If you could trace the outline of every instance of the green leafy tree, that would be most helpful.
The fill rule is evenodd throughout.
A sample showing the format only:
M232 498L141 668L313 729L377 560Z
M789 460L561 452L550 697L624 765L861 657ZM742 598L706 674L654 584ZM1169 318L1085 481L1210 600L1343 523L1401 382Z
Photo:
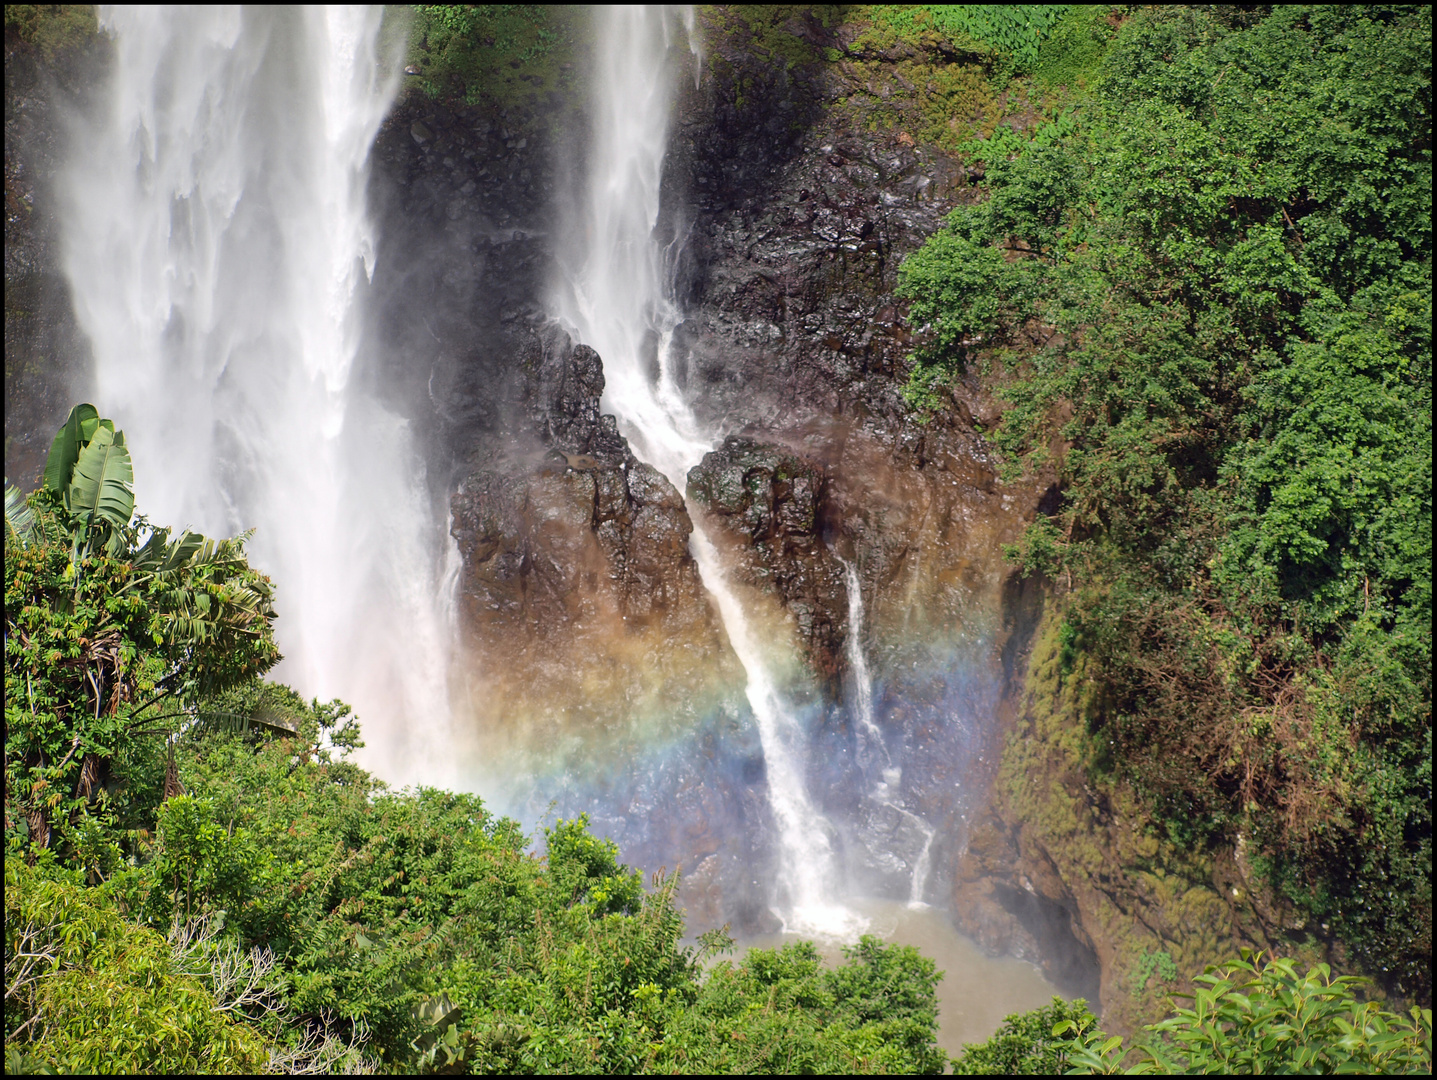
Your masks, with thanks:
M7 493L5 566L6 656L6 828L21 827L36 848L48 848L55 829L71 827L88 811L112 814L130 798L123 790L131 781L142 786L154 757L152 735L167 735L195 717L201 699L270 669L280 658L272 636L271 583L247 564L241 538L215 542L187 530L179 539L133 515L132 469L122 436L89 405L76 406L56 437L45 471L45 486L23 503Z
M1021 1014L1009 1015L996 1033L983 1043L965 1045L953 1065L954 1075L1058 1075L1068 1071L1070 1050L1074 1048L1074 1040L1063 1025L1072 1023L1079 1031L1087 1031L1097 1020L1081 998L1070 1002L1055 997L1049 1006Z
M988 200L953 212L945 228L901 266L900 285L922 334L908 391L911 404L930 411L943 407L943 382L976 361L995 376L1010 406L993 438L1014 471L1055 468L1063 502L1009 552L1024 568L1064 583L1068 653L1084 652L1093 689L1091 773L1119 772L1135 784L1175 842L1230 845L1242 829L1269 881L1348 944L1356 961L1404 994L1431 994L1431 8L1289 7L1270 10L1162 8L1133 12L1107 51L1101 78L1066 126L1025 143L1014 134L986 152Z
M1092 1016L1062 1019L1051 1027L1054 1040L1070 1038L1066 1051L1071 1073L1243 1074L1308 1073L1430 1074L1432 1067L1432 1018L1430 1010L1413 1007L1406 1017L1382 1009L1376 1002L1358 1002L1353 989L1364 980L1353 977L1332 977L1327 965L1319 964L1300 977L1291 959L1268 959L1245 950L1241 959L1210 966L1195 981L1191 1008L1177 1007L1171 1016L1144 1029L1159 1038L1127 1049L1121 1037L1109 1036L1092 1025ZM1120 1065L1128 1056L1137 1056L1136 1064L1124 1070Z
M7 1072L46 1071L65 1073L106 1072L183 1075L258 1072L268 1061L268 1040L242 1017L232 1017L201 979L178 970L170 943L160 933L128 924L100 891L63 880L50 879L18 857L7 857L5 865L5 1007Z

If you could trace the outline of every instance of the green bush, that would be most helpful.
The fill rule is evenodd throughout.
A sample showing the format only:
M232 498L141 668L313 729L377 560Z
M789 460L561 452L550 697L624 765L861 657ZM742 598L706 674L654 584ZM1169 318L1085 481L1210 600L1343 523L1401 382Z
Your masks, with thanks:
M1172 1016L1144 1028L1158 1039L1125 1050L1122 1038L1111 1037L1091 1026L1091 1017L1067 1018L1053 1024L1053 1038L1071 1037L1067 1052L1072 1073L1124 1071L1118 1065L1131 1054L1139 1060L1126 1072L1168 1074L1366 1073L1377 1074L1430 1073L1432 1069L1432 1019L1430 1010L1413 1008L1405 1018L1384 1010L1375 1002L1358 1003L1353 988L1363 980L1332 976L1324 963L1299 976L1291 959L1263 959L1245 950L1241 959L1208 967L1195 981L1191 1008L1177 1007Z
M5 1006L7 1071L105 1072L181 1075L258 1072L268 1061L268 1041L251 1025L230 1015L201 980L179 970L169 942L161 933L127 924L102 892L61 878L49 878L28 866L20 852L11 848L5 860L6 997Z
M961 35L995 48L1012 57L1019 70L1028 70L1037 61L1041 44L1070 10L1070 5L925 5L876 7L873 11L874 17L902 33L913 33L921 29L930 28L946 34Z
M1049 1006L1022 1014L1009 1015L991 1038L980 1044L966 1044L954 1063L954 1075L1057 1075L1067 1070L1069 1053L1076 1044L1061 1025L1071 1022L1086 1031L1096 1020L1082 999L1066 1002L1056 996Z

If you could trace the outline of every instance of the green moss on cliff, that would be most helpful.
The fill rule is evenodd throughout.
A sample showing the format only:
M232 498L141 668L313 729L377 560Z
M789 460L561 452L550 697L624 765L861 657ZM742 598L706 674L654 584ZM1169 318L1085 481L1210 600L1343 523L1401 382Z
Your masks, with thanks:
M575 6L545 5L413 5L405 72L416 90L435 101L528 110L551 108L574 88L574 59L586 25L582 12Z
M1326 958L1315 942L1280 934L1282 917L1271 910L1271 900L1252 896L1228 859L1169 841L1132 787L1101 766L1109 750L1104 737L1089 734L1100 684L1088 670L1088 657L1064 648L1065 616L1051 607L1036 635L1022 697L1022 712L1006 741L994 792L995 813L1020 830L1020 846L1026 861L1046 852L1077 904L1082 925L1093 941L1103 969L1102 1008L1108 1029L1126 1031L1169 1007L1166 998L1177 986L1199 974L1214 957L1235 954L1241 946L1272 947L1269 930L1281 937L1285 953L1313 963Z

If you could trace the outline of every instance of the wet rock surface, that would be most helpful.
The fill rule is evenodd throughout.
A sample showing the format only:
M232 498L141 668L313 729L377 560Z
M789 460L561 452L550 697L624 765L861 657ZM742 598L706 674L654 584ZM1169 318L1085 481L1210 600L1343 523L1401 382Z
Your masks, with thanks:
M103 38L71 49L46 63L35 48L6 36L4 86L5 460L6 479L27 491L38 484L51 441L89 377L90 348L76 320L59 247L59 200L55 185L68 134L61 117L92 107L108 55Z
M962 166L894 131L861 132L837 105L847 88L822 67L781 68L710 35L717 52L679 96L658 233L674 239L679 298L689 318L675 332L676 377L702 424L729 434L687 479L692 508L705 516L733 579L755 599L767 646L787 658L786 697L811 732L809 779L853 875L875 891L906 897L922 841L897 808L922 815L940 831L931 851L935 883L952 870L979 759L995 756L988 718L1001 685L993 655L1004 572L996 545L1015 537L1037 494L1003 489L972 418L997 415L974 379L957 389L958 409L920 424L900 400L910 339L893 293L898 265L970 191ZM636 460L602 408L602 358L570 342L545 316L546 288L555 275L563 176L582 160L584 132L524 117L429 105L415 98L395 109L375 148L376 198L383 226L372 370L427 439L435 501L446 500L463 563L459 594L477 717L490 732L478 757L584 762L570 787L533 780L568 812L583 809L638 862L681 863L693 876L692 902L743 927L767 921L767 792L741 671L687 549L692 522L672 484ZM874 677L875 716L890 761L856 737L849 634L863 634ZM866 605L865 627L851 627L842 559L856 564ZM668 737L689 747L685 767L652 760L644 748ZM897 769L889 806L870 797L884 767ZM828 31L811 19L802 30L821 45Z
M693 223L680 282L692 317L684 326L692 396L700 413L735 430L747 424L778 429L836 416L877 417L892 444L913 447L922 437L899 396L912 343L893 292L899 263L935 231L952 206L974 196L961 164L897 131L865 132L841 103L851 89L829 65L773 65L712 28L706 41L716 50L699 88L685 88L669 161L669 182ZM812 19L790 25L814 51L836 44L831 32Z
M460 592L467 630L492 644L568 640L598 619L620 620L631 633L647 628L674 640L700 639L717 651L720 639L687 544L692 527L681 496L665 477L633 456L611 417L598 412L604 377L597 353L556 331L538 339L538 356L530 355L526 400L533 439L526 453L517 434L505 449L465 475L451 501L452 529L466 564Z
M822 462L742 437L730 437L689 473L687 497L713 519L713 526L730 539L735 564L731 570L744 585L780 599L815 674L824 685L830 702L842 695L838 682L847 605L841 567L823 542L827 473Z

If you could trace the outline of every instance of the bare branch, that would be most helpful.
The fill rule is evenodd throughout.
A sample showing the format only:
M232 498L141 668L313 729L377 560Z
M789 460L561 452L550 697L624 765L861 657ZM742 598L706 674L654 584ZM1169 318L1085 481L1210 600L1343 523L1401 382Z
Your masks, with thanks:
M215 999L213 1011L221 1013L240 1013L253 1019L283 1012L284 1003L274 975L276 964L275 956L268 947L245 950L233 941L218 938L224 922L219 913L208 913L174 924L168 937L174 970L197 978L208 986Z
M379 1063L364 1056L363 1043L368 1034L367 1026L361 1021L355 1021L346 1040L334 1034L336 1019L328 1010L321 1012L318 1020L305 1024L304 1035L293 1047L271 1047L265 1072L273 1074L311 1075L338 1072L349 1074L373 1074L379 1072Z

